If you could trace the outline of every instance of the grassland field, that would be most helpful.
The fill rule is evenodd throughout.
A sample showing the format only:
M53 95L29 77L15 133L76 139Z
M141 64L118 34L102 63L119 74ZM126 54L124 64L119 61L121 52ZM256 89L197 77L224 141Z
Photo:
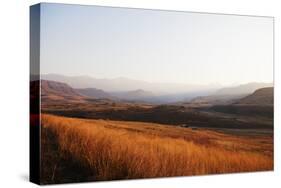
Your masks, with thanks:
M112 180L146 178L180 176L243 172L273 170L273 139L271 134L261 135L256 135L230 134L201 128L197 129L187 128L156 123L129 121L121 121L97 119L93 120L80 118L72 118L46 114L41 115L41 139L42 152L41 150L42 164L41 175L43 184L88 181Z

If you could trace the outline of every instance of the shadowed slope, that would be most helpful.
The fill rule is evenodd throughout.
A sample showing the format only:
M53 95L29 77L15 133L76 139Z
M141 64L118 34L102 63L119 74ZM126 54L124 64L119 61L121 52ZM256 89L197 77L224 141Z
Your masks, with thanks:
M264 105L273 105L273 87L269 87L267 88L262 88L257 90L252 94L243 98L236 103L238 104L247 104Z

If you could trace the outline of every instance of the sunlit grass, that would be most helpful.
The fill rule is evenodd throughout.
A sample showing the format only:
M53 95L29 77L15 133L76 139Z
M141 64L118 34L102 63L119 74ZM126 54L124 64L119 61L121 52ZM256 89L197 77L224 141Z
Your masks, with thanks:
M198 175L207 174L240 172L273 170L272 152L270 155L260 152L261 148L257 148L254 139L249 141L241 138L211 131L192 130L187 128L179 128L157 124L149 123L95 120L85 120L81 119L60 117L51 115L42 115L42 121L43 131L55 135L56 140L54 144L58 145L59 151L61 156L71 155L83 167L90 169L89 176L93 177L93 180L103 180L126 179L177 176Z

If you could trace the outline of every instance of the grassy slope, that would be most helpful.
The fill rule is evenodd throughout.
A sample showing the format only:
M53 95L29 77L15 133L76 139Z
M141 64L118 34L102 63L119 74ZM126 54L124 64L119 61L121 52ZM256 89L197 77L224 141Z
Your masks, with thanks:
M250 138L238 136L233 136L206 130L195 130L152 123L96 120L91 120L72 118L68 118L44 114L42 118L42 156L43 160L42 169L42 183L58 183L76 181L109 180L160 177L209 174L271 170L273 169L272 141L272 137L260 136L254 136Z

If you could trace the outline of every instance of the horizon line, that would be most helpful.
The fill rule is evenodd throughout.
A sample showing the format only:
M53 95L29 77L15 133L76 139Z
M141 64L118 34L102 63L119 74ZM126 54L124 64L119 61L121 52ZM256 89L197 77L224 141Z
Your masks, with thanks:
M55 75L67 77L87 77L93 79L104 80L108 80L125 79L133 81L144 82L145 82L149 84L168 84L185 85L189 85L198 86L202 85L204 86L211 85L221 87L232 87L254 83L258 83L273 84L274 87L274 79L271 81L249 81L238 83L222 84L219 82L202 83L192 83L174 82L159 82L143 80L132 78L127 77L125 76L121 76L109 78L101 78L88 75L69 75L57 73L41 73L43 74L39 74L41 80L41 75ZM38 76L35 74L30 74L30 76Z

